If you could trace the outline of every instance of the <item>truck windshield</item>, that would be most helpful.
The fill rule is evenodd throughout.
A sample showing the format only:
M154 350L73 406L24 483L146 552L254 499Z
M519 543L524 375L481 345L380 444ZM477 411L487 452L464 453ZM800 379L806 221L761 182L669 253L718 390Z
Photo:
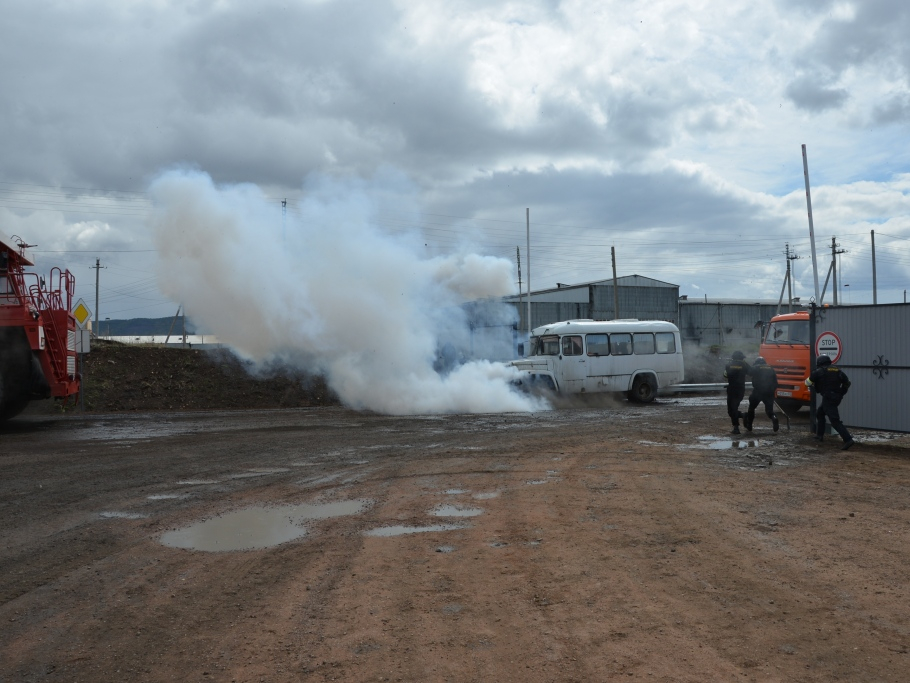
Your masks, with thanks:
M809 330L809 321L785 320L770 323L765 340L765 344L808 344Z
M532 348L533 355L559 355L559 337L554 335L534 338Z

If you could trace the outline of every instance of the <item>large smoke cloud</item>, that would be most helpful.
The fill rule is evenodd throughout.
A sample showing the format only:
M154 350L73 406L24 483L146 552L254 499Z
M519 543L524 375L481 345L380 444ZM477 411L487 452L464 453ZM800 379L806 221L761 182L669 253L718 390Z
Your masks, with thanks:
M417 224L409 185L397 173L385 171L370 182L315 179L306 184L305 199L282 215L278 201L269 201L258 187L248 185L217 187L206 174L173 171L161 175L150 188L156 206L152 219L160 257L159 284L166 295L183 304L188 314L245 357L260 363L279 361L322 374L347 406L395 414L455 412L527 411L545 408L544 403L512 390L513 368L480 360L470 360L444 375L433 369L440 347L470 348L468 324L460 304L467 300L513 293L512 264L506 260L464 252L431 258L422 256L423 243L418 232L391 234L378 226L377 213L394 207L396 215L409 214Z

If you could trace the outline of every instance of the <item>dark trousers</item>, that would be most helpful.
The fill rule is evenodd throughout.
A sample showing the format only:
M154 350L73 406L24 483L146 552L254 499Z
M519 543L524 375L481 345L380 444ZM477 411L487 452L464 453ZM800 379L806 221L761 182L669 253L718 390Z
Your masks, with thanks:
M841 437L844 443L853 439L840 419L838 407L841 401L842 397L838 396L823 396L821 406L817 409L816 416L816 433L818 437L823 437L825 429L825 425L826 417L830 420L832 427Z
M756 408L759 403L764 403L765 412L769 419L774 420L776 416L773 409L774 401L774 394L759 394L753 393L749 398L749 406L746 421L747 426L751 425L754 418Z
M739 406L745 394L745 386L738 386L728 385L727 390L727 409L734 427L739 427L739 419L743 416L739 410Z

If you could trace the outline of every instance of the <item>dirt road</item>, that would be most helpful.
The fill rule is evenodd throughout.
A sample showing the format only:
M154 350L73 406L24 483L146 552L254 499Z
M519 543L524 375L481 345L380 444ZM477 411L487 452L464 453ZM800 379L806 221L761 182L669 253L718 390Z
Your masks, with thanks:
M844 454L831 439L818 448L806 436L806 415L775 435L761 417L752 433L731 444L721 400L711 398L568 409L530 415L387 417L330 408L254 412L172 413L78 417L29 416L2 426L0 442L0 681L580 681L907 681L910 668L910 543L910 437L856 432L861 444Z

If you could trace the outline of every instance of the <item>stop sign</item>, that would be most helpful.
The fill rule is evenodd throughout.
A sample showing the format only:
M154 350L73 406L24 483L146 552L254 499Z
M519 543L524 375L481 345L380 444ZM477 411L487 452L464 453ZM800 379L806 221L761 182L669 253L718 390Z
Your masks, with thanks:
M842 352L842 346L839 338L834 332L824 332L817 337L815 346L816 356L824 354L830 356L832 363L836 363L840 357Z

